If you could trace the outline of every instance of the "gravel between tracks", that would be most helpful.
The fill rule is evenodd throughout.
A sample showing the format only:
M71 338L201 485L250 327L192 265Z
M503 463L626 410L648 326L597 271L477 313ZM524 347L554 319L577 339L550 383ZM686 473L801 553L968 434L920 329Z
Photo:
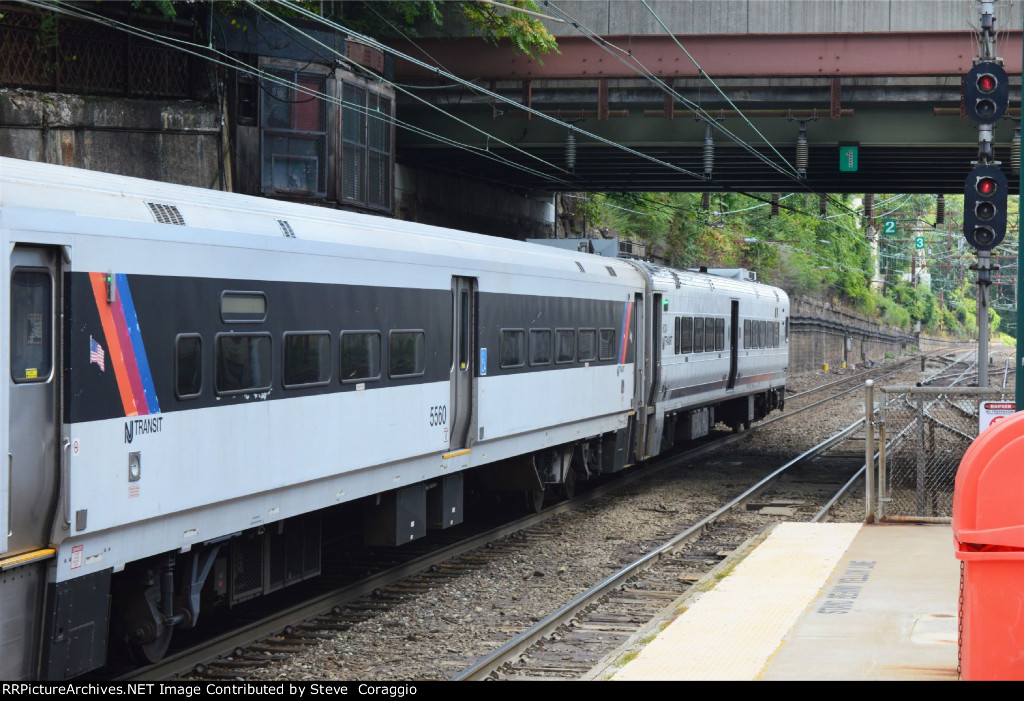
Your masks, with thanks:
M730 471L730 463L716 463L710 458L701 465L673 469L673 478L659 480L655 491L644 484L631 486L611 499L600 499L570 517L559 516L557 525L537 535L524 534L511 555L420 594L371 619L355 624L352 629L254 673L250 680L298 680L423 681L448 679L475 660L637 557L643 549L655 547L670 536L739 494L751 481L743 466ZM750 433L742 451L789 459L863 416L863 391L857 391L823 408L813 409ZM862 492L834 511L832 521L861 522L864 510ZM837 372L796 377L789 389L795 393L841 377ZM885 381L892 384L914 383L919 377L913 363L903 374ZM787 412L802 405L800 397L787 403Z

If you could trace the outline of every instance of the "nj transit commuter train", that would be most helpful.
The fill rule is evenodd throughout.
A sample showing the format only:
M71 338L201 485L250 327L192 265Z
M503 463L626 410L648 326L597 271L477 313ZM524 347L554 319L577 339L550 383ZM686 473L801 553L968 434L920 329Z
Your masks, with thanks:
M723 423L740 428L782 406L788 363L788 297L766 285L341 211L10 159L0 159L0 250L8 277L0 309L0 360L9 378L0 385L0 446L7 457L0 468L0 678L67 680L104 665L116 645L154 662L165 654L174 630L194 626L202 612L240 603L319 574L342 503L362 508L367 542L396 545L462 522L464 482L521 493L537 509L546 491L570 494L576 481L622 470Z

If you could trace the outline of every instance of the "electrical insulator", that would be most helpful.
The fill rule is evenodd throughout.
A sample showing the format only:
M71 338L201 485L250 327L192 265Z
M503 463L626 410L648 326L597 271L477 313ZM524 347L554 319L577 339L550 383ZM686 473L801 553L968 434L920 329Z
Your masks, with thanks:
M710 211L710 206L711 192L705 191L702 196L701 209L704 211Z
M706 127L703 151L703 155L704 173L706 178L710 179L712 174L714 161L714 145L712 128L709 122Z
M806 124L802 123L800 125L796 147L796 168L798 173L801 178L806 178L809 158L808 151L808 144L806 132Z
M567 134L565 148L565 156L567 169L570 173L574 173L576 161L576 140L574 132L570 130Z
M827 215L827 196L824 192L819 195L819 215L823 217Z
M779 215L780 211L779 200L780 198L778 193L772 193L770 199L770 216L774 217Z
M943 194L938 194L936 201L936 224L943 224L945 220L945 208L946 204Z
M1010 159L1012 172L1020 173L1021 141L1021 127L1018 125L1015 129L1013 138L1010 145Z

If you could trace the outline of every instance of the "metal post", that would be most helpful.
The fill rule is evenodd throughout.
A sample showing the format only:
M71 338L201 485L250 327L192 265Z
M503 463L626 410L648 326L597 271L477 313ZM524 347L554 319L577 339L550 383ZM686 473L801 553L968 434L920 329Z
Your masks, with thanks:
M1017 286L1016 291L1017 316L1016 333L1016 357L1015 406L1017 411L1024 411L1024 306L1021 302L1024 291L1024 253L1020 245L1020 235L1018 234ZM1019 185L1019 194L1024 200L1024 179L1021 179Z
M886 434L886 425L887 419L886 415L887 395L882 387L882 393L879 397L877 446L878 458L878 476L876 488L877 499L876 520L881 521L885 518L885 505L889 500L887 496L887 473L886 450L887 441Z
M916 449L916 516L925 516L925 479L926 475L924 451L925 433L924 397L917 396L917 409L918 439Z
M867 431L865 443L865 520L869 523L873 521L873 514L875 510L874 493L874 432L875 428L874 419L874 401L873 380L867 380L865 384L865 427Z
M978 387L988 387L989 324L989 311L988 290L991 283L990 276L991 252L987 250L978 250L977 279L978 290L977 317L979 335L978 340L978 355L977 359L978 371Z

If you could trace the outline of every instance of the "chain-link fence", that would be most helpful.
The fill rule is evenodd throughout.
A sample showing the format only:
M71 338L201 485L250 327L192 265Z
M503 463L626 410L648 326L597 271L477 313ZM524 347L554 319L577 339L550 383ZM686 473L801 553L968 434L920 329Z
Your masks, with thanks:
M871 406L875 404L876 447L868 446L869 453L877 451L877 472L869 478L868 511L881 520L933 521L948 522L951 518L955 478L963 454L978 435L981 422L990 420L987 404L1014 401L1013 389L988 388L880 387L874 403L869 389L867 406L870 420Z

